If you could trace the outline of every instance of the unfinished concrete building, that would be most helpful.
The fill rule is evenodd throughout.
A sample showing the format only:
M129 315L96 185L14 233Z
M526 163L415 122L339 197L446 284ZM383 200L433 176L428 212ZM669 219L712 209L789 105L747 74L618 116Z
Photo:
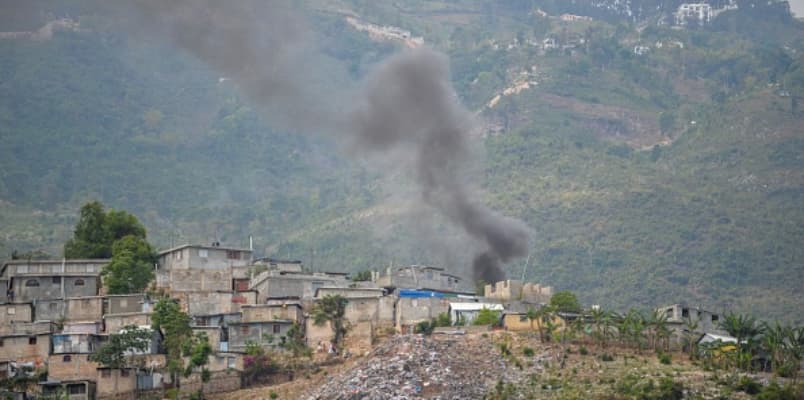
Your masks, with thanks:
M320 272L310 273L286 271L269 269L258 274L252 281L250 288L258 292L257 303L265 303L268 299L275 298L285 298L292 297L308 300L314 298L317 290L322 287L347 287L350 282L347 278L347 273L334 273Z
M162 251L158 253L158 268L156 274L156 287L174 291L231 291L234 285L233 276L243 276L243 270L251 264L253 252L249 249L222 247L218 245L209 246L193 245L188 244Z
M462 286L462 281L460 277L448 273L442 268L414 265L409 266L393 268L389 267L381 274L376 272L372 274L372 280L377 286L392 289L418 289L452 293L474 294Z
M516 280L505 280L491 284L487 284L484 289L484 296L488 299L504 303L517 302L521 302L531 304L544 304L549 303L552 294L552 288L548 286L542 286L537 283L526 283Z
M53 299L60 299L68 297L75 297L96 296L98 293L100 273L109 260L14 260L4 263L0 269L0 276L7 284L3 299L7 302L26 302L34 300Z

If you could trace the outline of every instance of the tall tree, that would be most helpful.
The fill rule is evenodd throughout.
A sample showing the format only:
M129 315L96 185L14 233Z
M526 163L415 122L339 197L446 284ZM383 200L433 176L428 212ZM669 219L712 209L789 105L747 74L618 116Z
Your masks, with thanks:
M102 272L104 283L110 294L126 294L142 292L154 278L153 265L155 258L154 251L145 239L137 236L129 235L115 242L112 248L112 259Z
M152 324L153 328L159 330L163 333L164 339L163 343L167 352L167 360L168 370L177 387L180 387L179 376L185 370L182 356L183 352L193 335L190 325L190 319L189 315L181 310L178 303L171 299L162 299L155 305L152 320Z
M347 321L345 321L345 310L349 300L339 295L327 295L316 303L311 311L315 325L322 325L329 321L334 334L332 343L339 347L348 330Z
M80 218L76 225L74 232L74 237L66 242L64 248L64 257L71 259L86 258L90 259L95 258L108 258L111 254L111 239L109 232L106 228L104 207L99 201L93 201L82 206L80 212Z
M556 293L551 297L550 302L550 306L557 312L564 312L579 313L583 310L575 294L569 291L561 291Z
M82 206L80 212L80 218L76 225L73 237L64 244L64 257L70 259L87 259L110 258L112 254L112 249L114 242L126 236L134 236L144 240L147 236L144 226L138 221L136 217L124 211L112 210L105 212L103 204L97 201L93 201Z

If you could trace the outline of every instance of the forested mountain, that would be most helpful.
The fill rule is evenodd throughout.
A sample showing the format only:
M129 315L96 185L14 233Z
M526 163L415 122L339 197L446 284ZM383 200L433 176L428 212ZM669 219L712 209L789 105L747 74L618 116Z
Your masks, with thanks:
M727 308L802 323L804 306L799 291L804 285L804 109L804 26L791 16L786 2L711 1L717 15L708 23L674 26L673 13L682 1L501 1L482 0L424 1L309 0L297 6L310 23L330 84L359 81L375 64L403 47L354 28L347 15L367 24L398 27L450 56L453 82L462 103L478 114L483 130L474 136L480 161L472 175L486 203L504 214L523 219L532 231L531 256L508 265L509 274L577 292L582 301L616 307L644 307L681 301L719 310ZM0 23L0 161L0 252L43 250L58 258L83 203L93 199L140 216L154 242L162 248L182 242L220 242L244 246L252 235L259 254L302 259L311 268L355 271L409 263L437 264L462 275L468 271L472 245L431 210L415 206L416 189L405 175L390 175L358 154L338 150L342 145L331 138L278 130L224 75L178 49L128 34L93 1L1 2Z

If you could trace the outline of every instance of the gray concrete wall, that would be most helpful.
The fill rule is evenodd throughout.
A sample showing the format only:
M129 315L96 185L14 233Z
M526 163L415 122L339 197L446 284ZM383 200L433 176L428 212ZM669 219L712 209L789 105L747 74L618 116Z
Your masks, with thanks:
M79 276L32 276L16 277L12 279L12 287L14 291L14 302L21 302L48 299L56 299L66 297L73 297L94 296L98 294L98 277L95 275ZM62 283L64 287L63 297L62 295Z
M5 328L10 328L12 321L33 322L33 307L32 303L22 303L20 304L0 304L0 332L4 332Z
M133 313L129 314L106 315L103 317L105 332L108 333L117 333L124 327L130 325L142 326L151 324L151 314L147 313Z
M143 303L144 299L144 295L140 294L134 295L124 295L106 296L106 305L104 314L118 314L142 312Z
M321 287L343 285L345 281L340 282L332 278L307 275L279 275L264 277L252 285L252 289L256 289L258 293L257 303L263 303L270 297L298 297L308 299L314 298L315 290Z
M230 270L174 270L169 272L169 276L167 283L172 291L230 291L232 283Z
M0 349L0 360L15 360L18 362L33 362L37 368L45 364L50 348L50 333L43 334L4 336L0 336L3 341L3 345Z
M235 267L244 267L249 265L251 261L251 252L243 249L233 249L199 246L190 246L161 255L158 261L161 269L170 270L192 269L209 270L220 270Z
M347 298L379 297L383 296L384 291L382 289L366 288L335 287L334 287L322 287L317 290L316 298L322 298L326 296L333 296L338 295Z
M270 321L275 319L279 319L295 321L300 323L303 318L303 313L301 307L294 304L290 305L269 305L261 304L259 305L246 305L241 308L242 314L242 321L247 322Z
M201 315L224 314L240 312L241 305L246 304L254 304L256 301L256 292L213 292L206 291L202 292L187 292L183 293L179 296L186 305L189 315Z
M277 346L280 342L280 337L286 335L292 324L287 322L265 322L263 323L234 323L229 325L229 351L236 352L240 352L244 351L248 342L252 342L257 343L263 346ZM270 344L266 339L266 335L273 335L274 339Z
M449 310L449 300L430 297L428 298L400 298L396 305L397 326L403 326L414 325L420 322L430 320L437 317L440 313L447 313Z
M103 314L103 297L94 296L96 297L70 298L65 300L55 299L38 301L35 303L34 318L38 321L58 321L63 319L69 321L101 321Z

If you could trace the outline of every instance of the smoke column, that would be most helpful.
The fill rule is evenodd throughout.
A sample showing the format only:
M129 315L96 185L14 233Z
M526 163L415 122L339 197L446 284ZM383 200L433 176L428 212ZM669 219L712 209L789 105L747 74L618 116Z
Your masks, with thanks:
M451 84L447 57L431 49L423 48L402 51L377 66L354 93L342 93L334 98L323 96L309 84L309 68L314 68L304 22L285 1L133 0L136 30L169 42L193 54L230 78L255 102L270 112L270 121L305 132L328 132L346 140L357 152L378 155L401 155L398 167L411 171L421 189L423 202L435 208L482 246L477 252L473 265L474 278L492 282L504 279L502 264L527 254L528 228L520 221L499 215L476 200L478 195L464 183L461 174L471 160L468 133L474 129L475 121L471 113L459 104ZM330 104L346 104L340 111Z

